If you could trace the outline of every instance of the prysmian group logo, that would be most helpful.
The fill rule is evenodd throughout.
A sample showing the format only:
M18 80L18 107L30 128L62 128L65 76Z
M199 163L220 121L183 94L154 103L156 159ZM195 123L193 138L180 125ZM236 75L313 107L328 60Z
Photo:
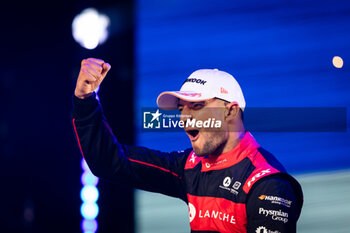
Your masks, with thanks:
M209 129L219 129L222 125L221 121L214 118L209 118L202 120L194 118L190 115L186 115L180 114L180 112L176 110L164 111L160 109L154 108L142 108L142 131L183 131L183 128L191 128L202 129L200 128Z

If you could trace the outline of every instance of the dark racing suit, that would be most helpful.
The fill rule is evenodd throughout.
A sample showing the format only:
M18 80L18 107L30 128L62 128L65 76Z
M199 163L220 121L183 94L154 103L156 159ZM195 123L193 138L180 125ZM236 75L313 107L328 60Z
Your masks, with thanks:
M84 100L73 97L73 125L79 147L92 172L97 176L102 178L131 184L136 188L159 193L182 199L188 204L191 232L238 232L261 233L275 233L296 232L296 223L299 217L303 202L302 190L298 182L288 174L275 157L258 145L252 135L248 132L234 149L217 157L197 157L191 149L168 153L142 147L121 145L111 131L103 114L101 106L94 95Z

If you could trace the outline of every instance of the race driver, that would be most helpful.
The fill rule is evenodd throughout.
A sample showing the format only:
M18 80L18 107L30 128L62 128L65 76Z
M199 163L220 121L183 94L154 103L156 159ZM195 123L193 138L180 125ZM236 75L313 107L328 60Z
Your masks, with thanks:
M168 153L137 146L120 145L110 129L94 91L101 83L110 69L110 65L99 59L89 58L82 61L73 98L73 125L80 150L92 172L99 178L131 184L136 188L180 198L188 204L191 232L225 232L276 233L296 232L296 224L301 212L303 197L300 185L284 168L275 157L260 146L249 132L245 131L242 118L246 103L240 86L231 74L215 69L203 69L193 72L185 81L179 91L161 93L156 101L160 109L179 109L183 121L204 121L211 117L221 122L220 127L210 130L202 128L197 125L185 126L185 131L191 140L192 148L186 150Z

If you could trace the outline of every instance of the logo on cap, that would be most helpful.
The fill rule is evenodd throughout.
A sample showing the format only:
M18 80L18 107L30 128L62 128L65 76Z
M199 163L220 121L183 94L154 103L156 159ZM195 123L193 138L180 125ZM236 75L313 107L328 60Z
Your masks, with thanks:
M189 78L187 79L186 79L184 83L189 82L196 83L200 84L205 85L205 84L207 81L201 79L193 78Z
M228 91L222 87L221 86L220 91L222 94L228 94Z

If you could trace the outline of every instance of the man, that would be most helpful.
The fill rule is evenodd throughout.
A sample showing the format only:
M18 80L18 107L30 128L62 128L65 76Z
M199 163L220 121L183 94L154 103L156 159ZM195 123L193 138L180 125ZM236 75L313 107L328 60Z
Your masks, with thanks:
M104 179L126 182L137 188L180 198L188 204L191 232L247 232L251 233L286 232L296 232L296 223L300 215L303 202L302 190L297 181L289 175L273 155L261 148L250 133L245 131L242 119L245 106L244 96L238 83L231 75L223 71L206 69L193 72L184 83L180 91L161 93L156 102L161 109L179 109L183 121L204 121L210 118L214 118L221 123L219 128L208 129L191 124L185 125L185 131L191 140L192 148L181 152L166 153L142 147L120 145L108 125L94 91L102 82L111 66L102 60L90 58L82 61L82 63L73 98L73 124L80 150L94 174Z

